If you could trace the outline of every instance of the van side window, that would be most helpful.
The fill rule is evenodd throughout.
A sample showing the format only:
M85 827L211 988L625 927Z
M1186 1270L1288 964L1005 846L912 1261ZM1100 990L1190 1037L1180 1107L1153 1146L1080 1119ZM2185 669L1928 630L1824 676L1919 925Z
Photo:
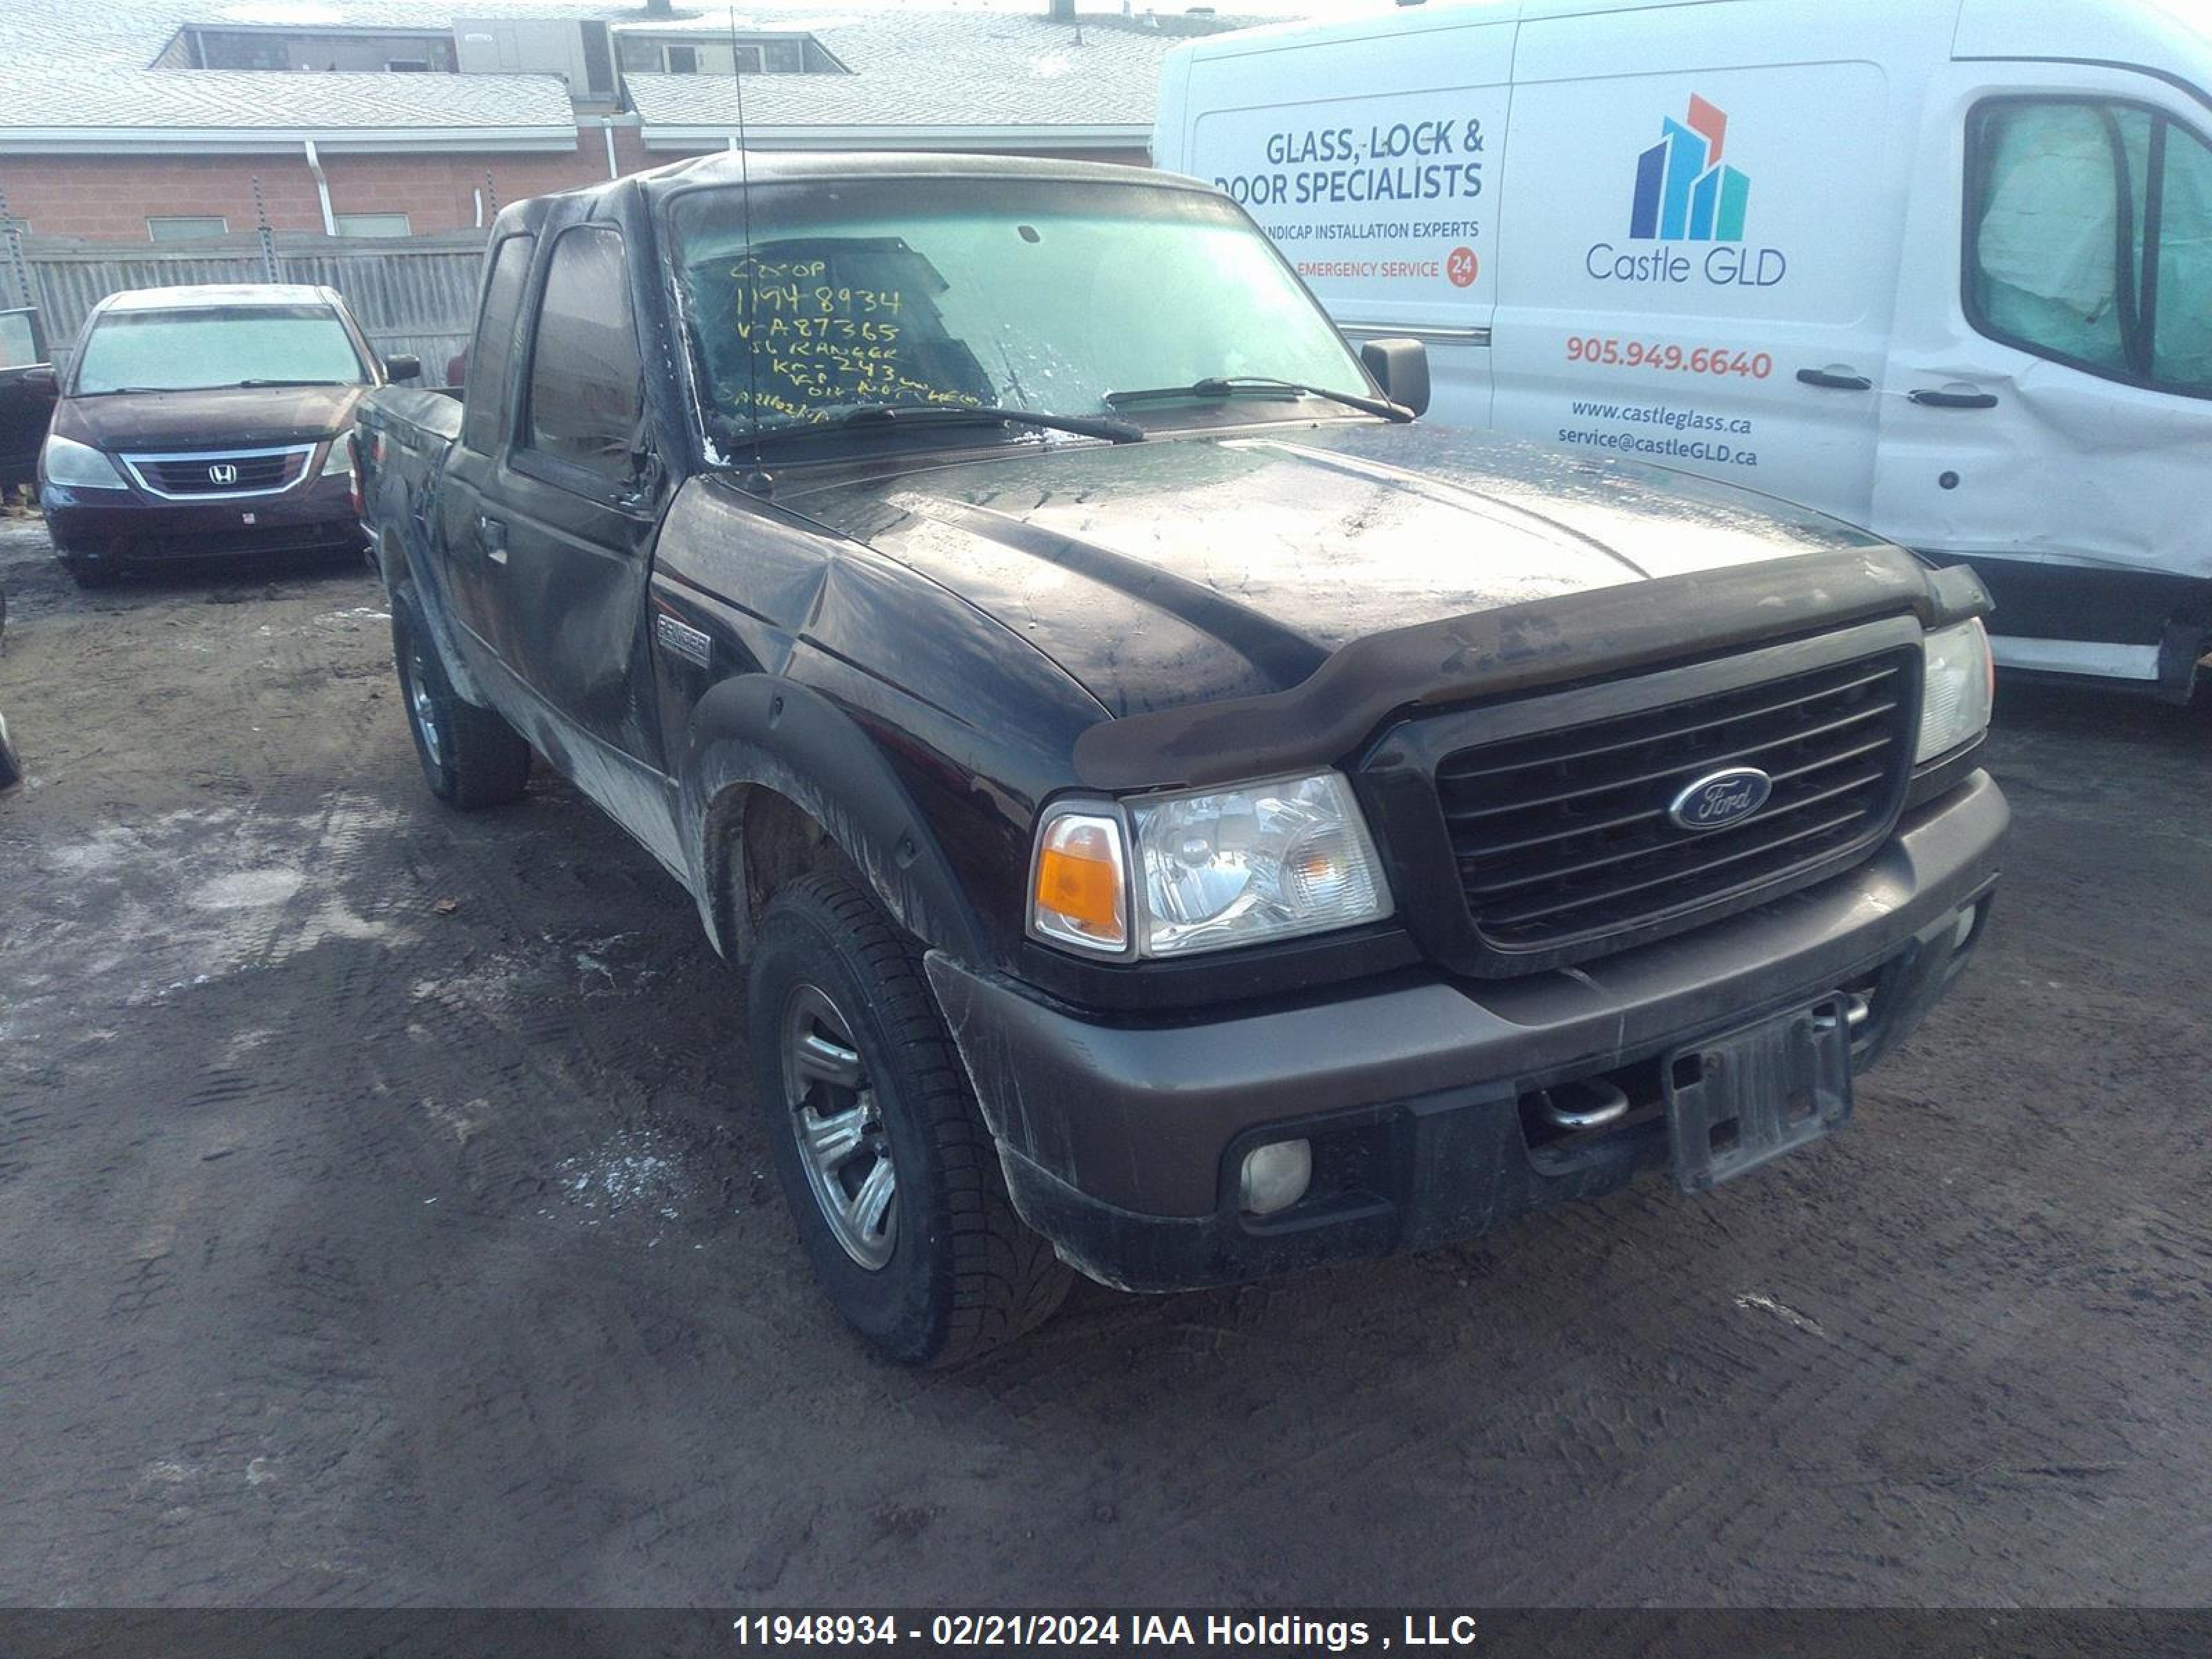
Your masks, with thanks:
M2166 121L2160 127L2163 155L2155 143L2154 258L2148 273L2153 287L2151 334L2154 376L2162 384L2212 394L2212 149L2190 130Z
M635 471L633 454L640 436L642 373L628 289L623 242L612 229L586 226L566 232L555 244L547 273L532 351L527 416L528 446L547 457L616 482L628 482Z
M477 325L465 362L462 441L466 447L480 453L491 453L497 447L518 317L535 241L532 235L514 235L502 240L494 252Z
M2149 107L2112 100L2005 99L1980 105L1970 118L1966 300L1969 318L1981 331L2020 349L2112 378L2193 395L2212 395L2212 152L2192 131Z

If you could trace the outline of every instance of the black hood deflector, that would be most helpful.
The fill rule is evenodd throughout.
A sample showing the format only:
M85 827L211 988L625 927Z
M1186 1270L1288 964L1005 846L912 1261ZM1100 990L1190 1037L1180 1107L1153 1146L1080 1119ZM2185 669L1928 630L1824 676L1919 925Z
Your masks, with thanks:
M1347 642L1300 684L1271 694L1160 709L1095 724L1079 737L1073 758L1083 784L1103 791L1199 786L1340 763L1395 713L1511 695L1680 661L1686 643L1707 655L1907 612L1929 628L1989 612L1988 593L1963 566L1932 572L1905 550L1875 546L1670 576L1408 626Z

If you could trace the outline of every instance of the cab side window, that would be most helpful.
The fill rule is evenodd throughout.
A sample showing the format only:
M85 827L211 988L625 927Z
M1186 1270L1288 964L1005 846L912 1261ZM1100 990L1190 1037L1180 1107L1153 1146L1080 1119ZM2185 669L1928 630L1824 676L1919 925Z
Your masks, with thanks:
M623 242L610 228L582 227L565 232L554 245L543 292L532 353L526 422L527 446L544 457L619 485L633 479L641 434L642 373L629 295Z
M535 242L533 236L516 235L501 240L494 252L476 331L465 361L462 441L468 449L490 454L498 446L519 315Z
M1980 331L2020 349L2112 378L2189 395L2212 396L2212 152L2191 130L2144 106L2087 100L1994 100L1976 109L1970 122L1966 298L1969 317Z

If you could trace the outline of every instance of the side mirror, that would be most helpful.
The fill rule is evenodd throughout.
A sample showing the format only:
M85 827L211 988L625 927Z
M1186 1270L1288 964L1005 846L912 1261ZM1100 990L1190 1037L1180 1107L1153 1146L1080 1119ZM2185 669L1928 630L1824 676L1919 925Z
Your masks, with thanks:
M50 366L38 366L28 368L22 375L19 383L23 386L33 392L42 393L58 393L58 380L55 369Z
M384 366L387 379L392 381L405 381L418 379L421 373L421 363L418 355L403 353L392 355L384 360Z
M1426 413L1431 399L1430 372L1425 346L1419 339L1400 337L1369 339L1359 345L1360 360L1389 399L1412 410L1417 416Z

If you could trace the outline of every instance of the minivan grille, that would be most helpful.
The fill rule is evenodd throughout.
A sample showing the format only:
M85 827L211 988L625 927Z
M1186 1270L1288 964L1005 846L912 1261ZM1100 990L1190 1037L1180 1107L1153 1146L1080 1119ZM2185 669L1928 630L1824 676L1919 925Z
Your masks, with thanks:
M1896 814L1908 768L1916 688L1911 654L1891 653L1607 719L1455 751L1438 764L1435 781L1475 928L1492 947L1510 951L1554 948L1629 933L1760 889L1776 890L1873 848ZM1773 780L1768 802L1735 823L1703 831L1677 828L1668 809L1683 787L1711 771L1737 765L1759 768Z
M302 475L311 448L294 448L282 451L170 457L133 456L127 459L143 483L155 493L173 496L273 493L289 487Z

